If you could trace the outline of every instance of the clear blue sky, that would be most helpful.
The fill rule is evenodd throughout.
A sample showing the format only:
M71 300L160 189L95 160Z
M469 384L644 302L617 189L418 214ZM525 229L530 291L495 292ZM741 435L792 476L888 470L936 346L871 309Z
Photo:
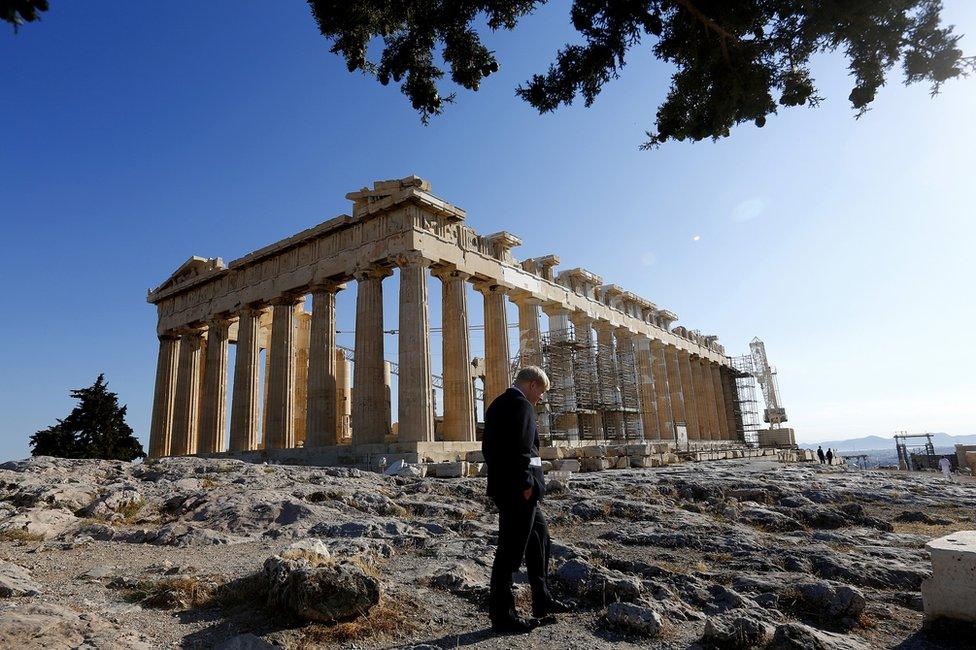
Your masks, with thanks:
M566 2L545 7L515 32L488 36L503 65L476 93L459 92L458 103L425 128L397 89L346 72L301 2L124 3L55 2L49 15L15 35L0 27L0 169L3 309L0 321L0 460L27 455L27 436L70 411L69 389L88 385L102 371L129 409L129 422L146 443L156 356L155 313L144 295L191 255L235 257L349 210L344 194L376 180L416 174L431 180L436 194L467 209L469 225L484 233L505 229L523 237L519 258L557 252L565 267L584 266L676 312L684 325L718 334L730 353L742 353L753 335L765 339L792 424L804 441L881 433L900 429L976 433L976 355L973 351L974 179L976 80L951 83L935 101L922 86L905 88L896 77L879 95L873 111L856 122L845 98L850 88L842 59L824 57L815 69L825 101L819 110L793 109L719 143L671 144L651 153L636 150L667 88L668 68L639 51L591 109L578 106L541 117L514 96L514 86L545 66L571 33ZM948 0L944 16L964 34L963 50L976 53L976 3ZM351 291L340 302L340 327L352 328L354 314ZM482 320L472 295L472 323Z

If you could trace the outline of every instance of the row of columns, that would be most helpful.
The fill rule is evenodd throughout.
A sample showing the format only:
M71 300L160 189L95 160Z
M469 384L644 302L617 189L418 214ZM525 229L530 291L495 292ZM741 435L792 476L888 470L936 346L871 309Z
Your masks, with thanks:
M435 441L428 306L428 273L442 282L444 408L443 441L475 442L475 404L471 385L466 283L471 276L449 265L435 265L416 250L384 263L356 268L357 295L351 423L353 444L384 443L391 432L391 415L383 347L383 279L392 275L394 265L400 269L399 322L398 441L423 443ZM199 327L161 335L150 440L150 456L221 452L226 421L229 328L236 317L238 328L230 422L230 451L258 449L260 326L267 305L246 305L235 314L224 314ZM337 367L335 298L345 286L340 280L328 280L271 301L271 338L267 355L264 442L266 448L293 448L303 435L305 447L335 445L341 441L337 401L341 368ZM612 392L616 388L618 355L636 354L641 427L647 439L672 439L671 422L686 422L690 440L731 439L736 431L730 406L735 382L719 365L660 342L635 335L559 306L546 308L551 323L566 330L572 321L577 339L592 351L593 331L600 351L595 377L579 378ZM483 296L485 323L485 405L504 391L511 383L506 296L517 304L522 364L543 365L540 299L481 279L473 287ZM307 364L298 358L298 308L308 291L312 296L311 324L308 330ZM297 431L296 395L305 399L304 431ZM552 379L570 389L574 380L571 366ZM613 421L602 424L621 432L624 423ZM539 433L548 434L548 423L544 417ZM613 394L600 396L612 402Z

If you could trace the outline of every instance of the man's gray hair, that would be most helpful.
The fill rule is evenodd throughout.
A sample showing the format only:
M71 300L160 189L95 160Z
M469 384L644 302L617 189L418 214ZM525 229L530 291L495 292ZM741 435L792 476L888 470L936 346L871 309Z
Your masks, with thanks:
M544 385L546 391L548 391L551 385L548 377L541 367L535 366L525 366L520 369L516 375L514 382L516 384L536 381Z

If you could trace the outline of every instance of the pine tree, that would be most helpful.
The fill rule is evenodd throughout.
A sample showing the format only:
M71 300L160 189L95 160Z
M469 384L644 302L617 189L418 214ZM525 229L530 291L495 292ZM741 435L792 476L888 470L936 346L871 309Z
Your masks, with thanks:
M94 458L124 460L129 461L146 456L141 444L134 436L132 430L125 421L127 406L119 406L117 393L109 392L102 373L92 386L71 391L70 396L80 402L67 417L52 426L34 433L29 440L33 455L46 455L73 458Z

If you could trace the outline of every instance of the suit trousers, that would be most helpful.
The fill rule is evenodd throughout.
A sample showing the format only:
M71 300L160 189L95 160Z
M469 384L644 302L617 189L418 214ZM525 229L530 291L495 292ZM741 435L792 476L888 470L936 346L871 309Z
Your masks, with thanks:
M518 498L513 500L495 500L499 510L498 544L491 572L489 603L489 614L492 620L516 615L516 611L513 593L513 574L518 571L524 559L535 606L541 606L550 600L547 578L551 544L547 524L538 502L534 499L528 501Z

